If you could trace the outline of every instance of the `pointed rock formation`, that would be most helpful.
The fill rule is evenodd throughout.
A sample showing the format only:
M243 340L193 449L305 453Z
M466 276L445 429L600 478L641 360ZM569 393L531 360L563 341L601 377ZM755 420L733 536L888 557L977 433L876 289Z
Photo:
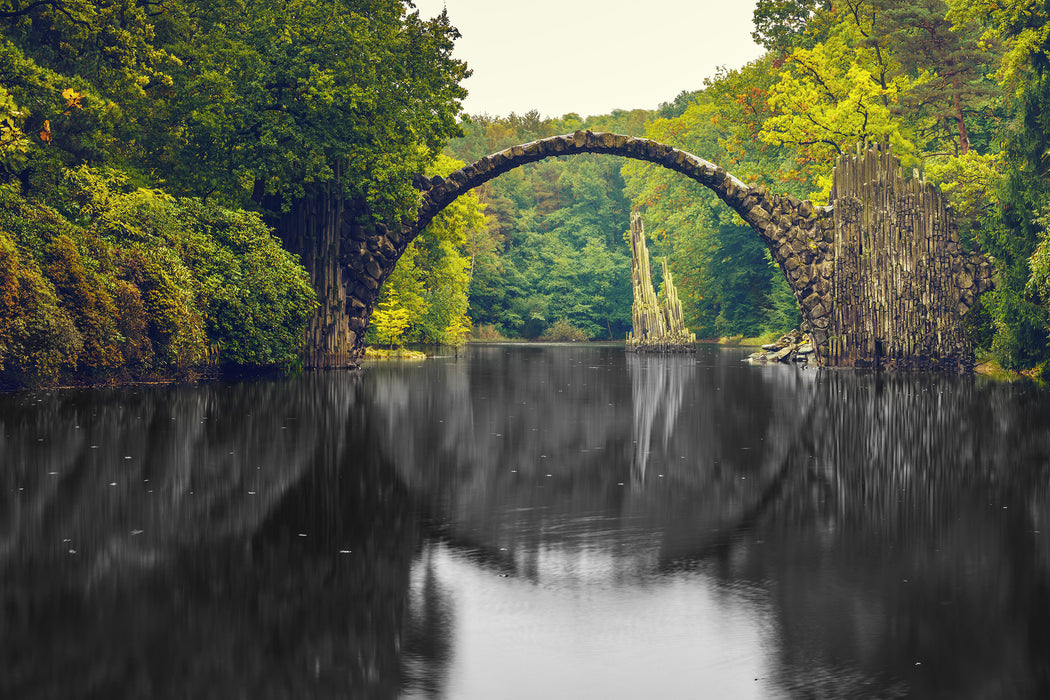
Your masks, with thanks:
M627 350L637 352L695 352L695 335L685 327L682 309L666 259L662 260L666 305L661 304L653 288L650 263L641 216L637 213L631 213L630 239L632 255L632 278L634 297L632 308L633 332L627 336Z

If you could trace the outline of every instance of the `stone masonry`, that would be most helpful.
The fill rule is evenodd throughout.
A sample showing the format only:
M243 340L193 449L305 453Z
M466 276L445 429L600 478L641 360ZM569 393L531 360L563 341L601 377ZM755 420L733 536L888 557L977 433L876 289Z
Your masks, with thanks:
M856 192L838 184L831 206L819 207L791 196L771 193L763 186L749 186L715 164L684 151L651 140L603 132L579 131L508 148L483 158L445 177L417 177L415 184L423 196L416 221L395 227L376 225L350 227L348 239L340 249L351 329L355 338L353 354L363 355L363 338L379 289L408 245L440 211L464 193L516 167L550 157L587 153L604 153L656 163L680 173L709 188L753 228L783 272L795 295L821 364L860 366L877 364L877 353L886 350L893 338L860 338L864 328L875 328L870 319L849 315L851 328L838 327L845 319L835 310L844 303L856 304L857 294L868 294L835 271L837 262L844 270L849 263L843 251L862 244L850 240L868 235L856 222L856 211L882 211L899 206L896 197L890 202L886 188L877 189L881 200L866 201L875 191L863 189L864 176L853 177ZM926 268L944 279L925 273L922 290L911 277L908 285L882 287L886 300L896 294L917 295L911 312L947 315L940 329L955 328L978 294L991 286L991 266L980 256L964 256L958 246L958 237L949 232L931 239L924 257L937 261ZM895 351L900 358L911 352L930 352L932 335L926 327L924 342L911 342L905 337ZM926 307L919 303L930 284L938 284L938 305ZM919 216L918 209L905 207L894 214L880 215L879 221ZM893 246L884 245L877 250L869 247L867 253L895 257ZM850 353L839 352L844 334L853 339ZM909 333L910 323L884 327L895 332ZM881 265L876 260L863 269L869 272ZM907 266L894 263L899 273ZM843 285L855 285L848 294ZM908 231L926 230L912 225ZM873 217L859 214L863 222Z

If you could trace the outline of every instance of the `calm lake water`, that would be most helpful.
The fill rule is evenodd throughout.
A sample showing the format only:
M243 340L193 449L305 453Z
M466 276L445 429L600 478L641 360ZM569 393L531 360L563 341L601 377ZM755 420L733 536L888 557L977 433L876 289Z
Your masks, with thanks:
M453 700L516 698L1050 698L1050 392L968 378L746 366L743 350L703 347L696 357L633 357L614 347L476 346L451 357L273 381L0 395L0 698L446 698Z

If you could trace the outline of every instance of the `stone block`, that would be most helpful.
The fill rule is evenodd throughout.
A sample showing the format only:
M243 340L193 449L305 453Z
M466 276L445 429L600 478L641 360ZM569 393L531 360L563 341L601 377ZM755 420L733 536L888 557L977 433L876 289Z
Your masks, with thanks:
M572 144L572 136L561 136L553 139L550 143L550 152L553 154L558 154L565 153Z
M815 293L811 293L802 300L801 304L806 311L811 311L822 301L819 295Z

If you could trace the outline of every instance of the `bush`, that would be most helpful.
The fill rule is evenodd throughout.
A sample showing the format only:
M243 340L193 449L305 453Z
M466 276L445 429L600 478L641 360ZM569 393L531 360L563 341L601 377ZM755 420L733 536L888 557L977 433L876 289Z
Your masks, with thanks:
M4 189L0 192L0 381L10 387L52 382L61 372L77 372L93 378L114 373L148 374L182 372L207 361L251 366L292 365L298 361L307 322L317 303L306 273L295 256L285 252L257 214L230 210L191 199L179 200L151 190L112 191L125 186L120 179L82 168L69 173L55 199L65 214Z
M78 368L91 374L123 366L124 359L120 346L120 335L117 329L117 311L113 298L108 292L103 276L98 274L87 266L75 242L67 235L63 233L52 240L45 249L44 273L53 285L58 295L61 305L72 319L82 339L83 349L79 357Z
M474 328L472 335L472 339L476 341L487 342L496 342L505 341L506 339L499 327L493 324L483 324Z
M17 386L40 383L54 378L62 368L71 368L76 365L82 346L81 338L68 314L61 308L55 291L32 260L21 256L13 240L7 233L0 231L0 385Z
M539 340L550 342L580 342L588 340L588 336L581 330L571 325L567 319L562 318L558 320L552 325L547 328L540 336Z

